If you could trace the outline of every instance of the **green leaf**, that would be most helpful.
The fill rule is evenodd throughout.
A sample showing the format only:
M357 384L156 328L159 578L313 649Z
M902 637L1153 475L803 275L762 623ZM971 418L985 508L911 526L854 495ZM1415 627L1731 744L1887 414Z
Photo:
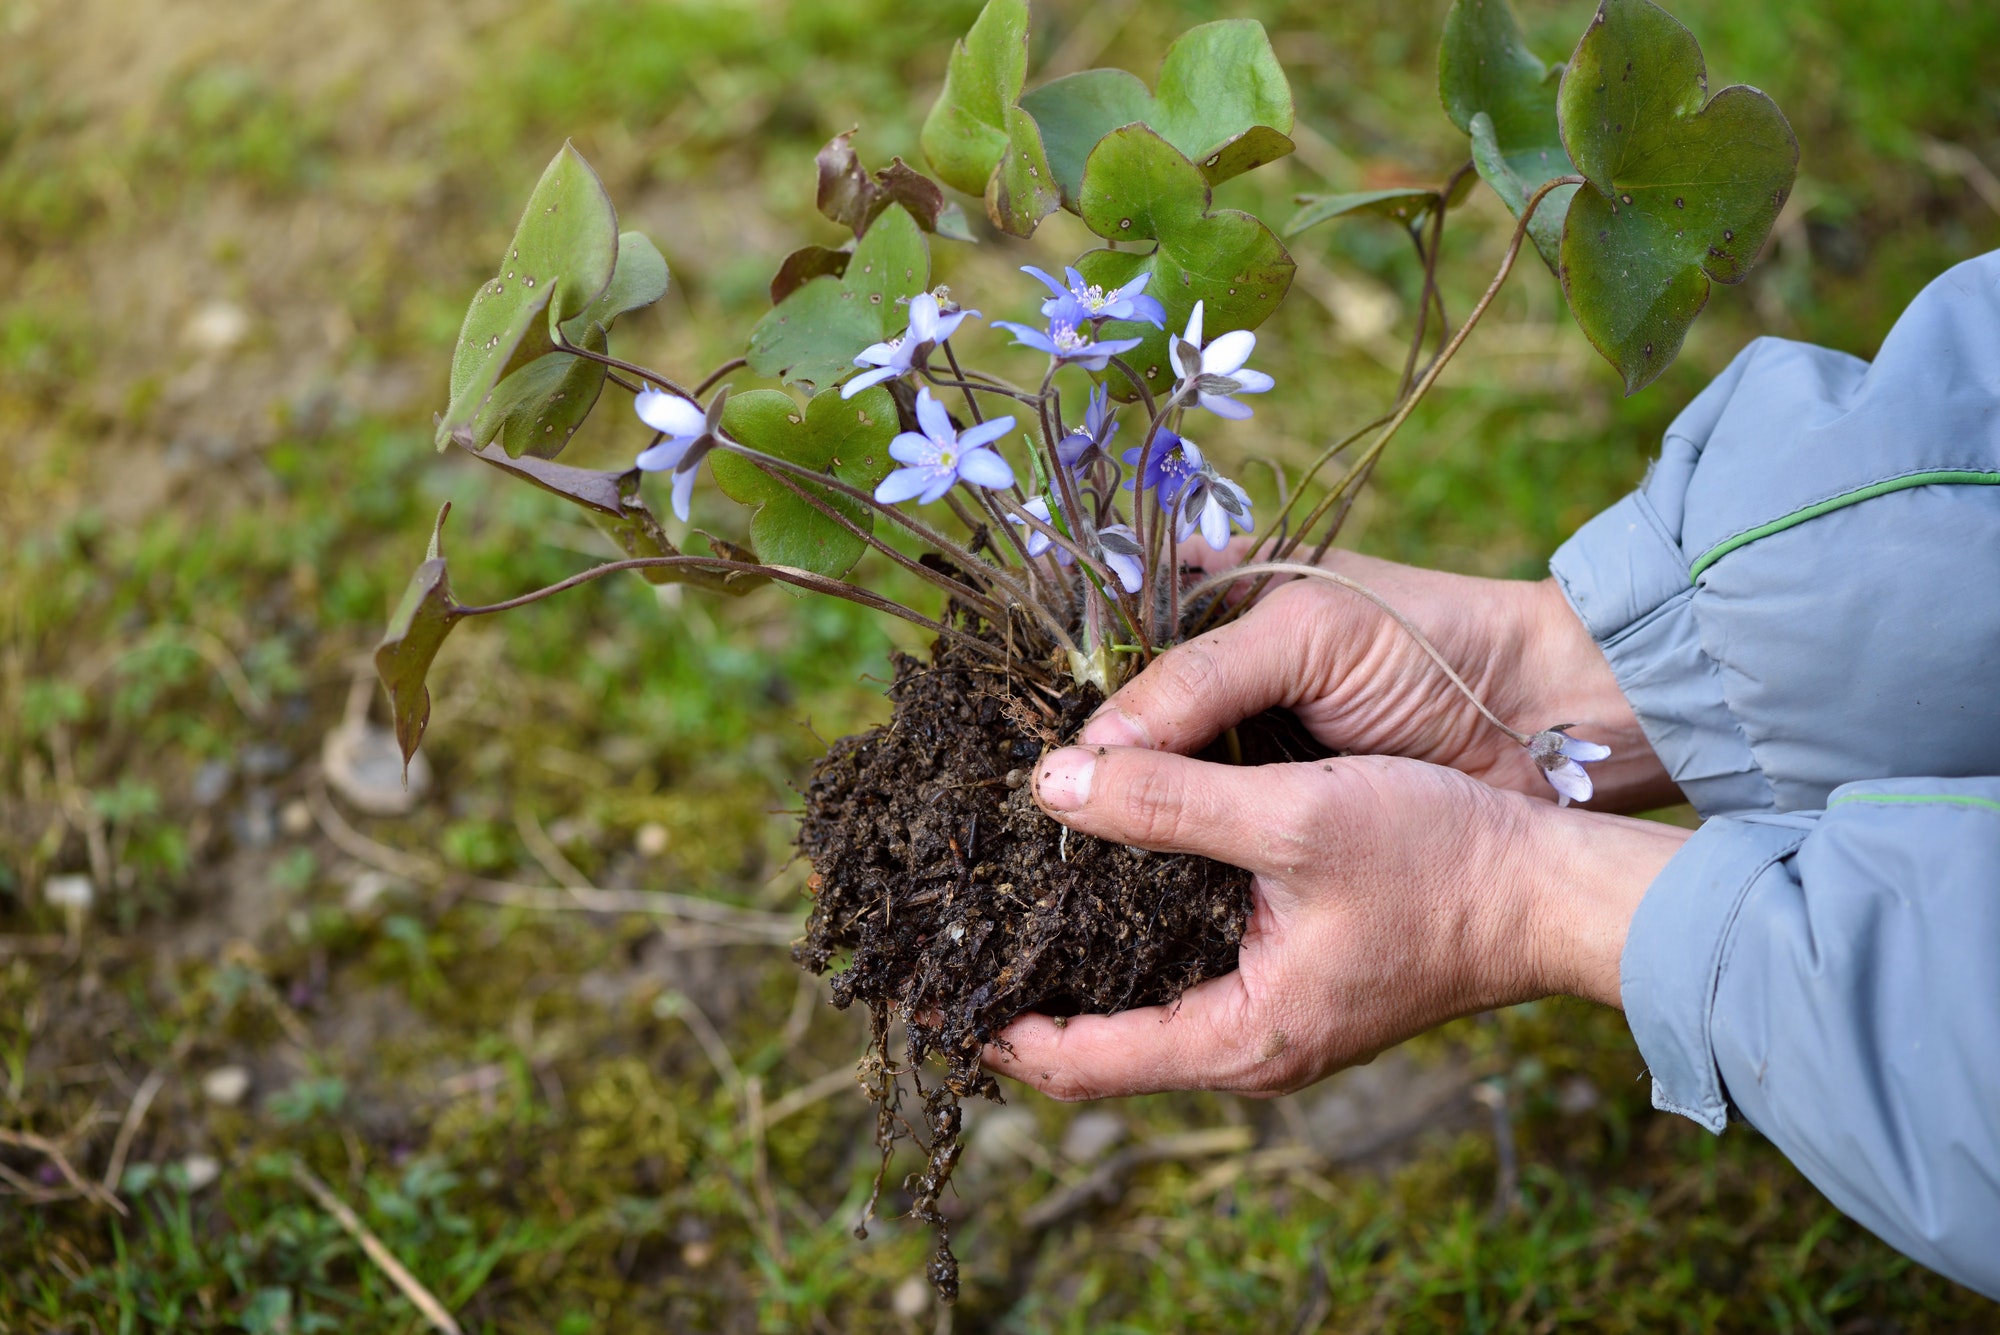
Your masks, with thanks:
M890 392L878 385L844 401L832 391L817 394L802 411L789 395L768 389L732 396L724 407L723 428L730 437L747 446L833 476L853 487L870 492L894 466L887 448L900 429L895 403ZM755 507L749 532L759 560L769 564L794 566L834 578L842 578L866 550L866 544L753 461L719 449L708 456L717 483L730 498ZM873 510L851 498L814 486L811 491L865 532L872 532Z
M1417 187L1405 187L1370 191L1299 197L1297 202L1303 206L1283 227L1282 236L1291 237L1323 222L1343 216L1365 215L1391 219L1412 228L1439 205L1439 191Z
M421 741L429 719L430 697L424 680L437 651L461 615L452 597L446 563L441 547L442 527L452 507L447 501L439 511L425 561L416 569L373 657L379 676L390 695L396 735L406 770Z
M1455 0L1445 22L1439 57L1440 96L1450 120L1471 137L1473 160L1479 172L1518 219L1527 199L1547 180L1574 172L1557 123L1556 100L1562 65L1546 66L1529 48L1508 0ZM1576 188L1565 186L1551 192L1538 207L1528 232L1550 269L1558 269L1562 220Z
M1166 330L1146 324L1114 322L1106 326L1106 337L1140 337L1145 341L1124 358L1159 393L1175 378L1166 354L1168 333L1180 333L1197 299L1205 303L1205 332L1210 338L1233 329L1254 329L1284 300L1296 266L1280 240L1257 218L1236 210L1210 211L1211 192L1199 169L1158 134L1143 126L1126 126L1107 135L1092 152L1085 171L1080 202L1083 219L1099 236L1121 243L1157 241L1154 250L1105 249L1088 252L1076 265L1090 282L1108 287L1126 284L1142 272L1154 275L1145 291L1164 305ZM1132 393L1125 379L1113 372L1104 381L1121 397Z
M1067 207L1078 209L1085 163L1091 150L1112 130L1144 122L1200 167L1209 184L1216 184L1290 153L1294 110L1291 89L1261 24L1253 20L1226 20L1197 26L1178 39L1164 60L1155 91L1149 91L1140 79L1122 70L1089 70L1049 82L1021 99L1041 128L1049 159Z
M648 237L636 230L618 234L615 267L609 284L581 315L564 327L572 342L580 342L582 333L591 324L608 331L619 316L653 305L666 296L670 282L669 269L660 251Z
M611 283L620 249L615 211L597 175L568 142L545 171L532 194L495 278L480 286L468 309L453 356L450 403L437 426L434 443L442 450L458 429L471 423L503 376L552 350L557 331L566 322L584 313ZM545 310L548 318L544 329L539 319Z
M661 558L681 555L640 495L643 475L637 468L620 473L584 469L528 457L512 458L494 446L468 452L491 466L583 508L594 523L612 539L627 558ZM761 577L738 572L707 571L696 568L654 567L637 572L649 582L658 585L684 583L737 596L768 581Z
M492 391L470 428L470 445L480 448L497 438L510 456L530 455L549 460L560 453L594 407L606 378L606 367L601 363L562 352L549 352L510 374ZM608 349L604 328L592 323L574 343L600 353Z
M1711 280L1732 284L1746 277L1780 212L1795 179L1799 146L1785 118L1770 97L1750 86L1732 86L1706 98L1708 79L1699 46L1686 28L1648 0L1604 0L1569 64L1559 95L1562 127L1570 155L1590 183L1571 205L1561 244L1561 275L1571 310L1591 342L1622 373L1628 395L1653 381L1676 356L1687 330L1706 303Z
M1029 19L1027 0L989 0L965 38L954 46L943 90L921 129L920 143L931 167L948 186L984 198L990 219L1002 230L1018 236L1030 236L1041 219L1058 206L1059 198L1036 120L1019 106L1026 71Z
M751 333L748 354L750 368L758 374L821 386L853 370L853 358L868 346L886 339L907 325L907 308L897 303L926 289L929 282L929 252L924 236L905 209L891 205L860 240L841 277L826 275L811 278L765 315Z

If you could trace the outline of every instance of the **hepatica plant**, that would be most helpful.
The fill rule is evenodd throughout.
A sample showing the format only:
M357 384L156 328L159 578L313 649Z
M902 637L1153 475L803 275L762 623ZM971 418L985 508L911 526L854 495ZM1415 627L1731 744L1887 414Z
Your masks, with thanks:
M623 555L545 589L481 606L457 600L442 546L447 505L376 656L406 758L428 724L427 669L452 627L620 571L736 597L769 582L855 601L926 628L955 660L1005 680L1009 697L1055 721L1075 700L1107 693L1168 646L1241 613L1278 576L1327 578L1379 603L1371 592L1317 568L1359 487L1491 303L1526 245L1547 263L1587 337L1635 393L1671 363L1714 282L1740 282L1757 256L1793 184L1798 148L1784 117L1765 94L1739 85L1712 93L1696 39L1651 0L1602 0L1566 63L1549 65L1529 49L1506 0L1455 0L1444 23L1438 73L1443 111L1467 137L1467 161L1431 186L1305 197L1282 233L1363 217L1405 231L1424 274L1405 368L1392 401L1259 503L1243 485L1241 464L1207 442L1221 421L1247 419L1284 388L1258 367L1257 329L1286 298L1295 269L1280 232L1252 214L1214 206L1213 187L1291 152L1294 100L1262 26L1246 18L1199 25L1173 43L1152 83L1122 70L1090 70L1030 86L1026 0L991 0L959 44L920 137L928 175L901 161L869 171L845 133L817 155L817 207L852 238L785 256L742 354L713 371L642 367L612 354L615 323L667 293L669 267L650 239L624 231L601 181L572 146L563 147L534 187L511 243L467 310L435 439L581 507ZM1010 993L995 976L962 1007L903 976L867 990L872 910L858 899L854 922L801 948L815 968L836 948L853 951L852 994L907 1025L914 1057L945 1055L949 1096L991 1091L977 1048L1015 1012L1062 994L1084 1009L1122 1005L1065 983ZM931 248L1029 236L1057 209L1073 213L1101 242L1054 273L1027 266L1014 288L965 294L933 285ZM1518 220L1498 272L1454 327L1436 277L1449 213L1483 180ZM927 1145L931 1170L906 1184L919 1216L930 1220L957 1149L956 1110L927 1107L928 1136L894 1115L885 1050L877 1058L884 1153L904 1133ZM1597 746L1537 721L1534 733L1486 715L1529 751L1563 801L1588 799ZM556 461L608 388L632 435L632 467L600 472ZM1181 543L1227 544L1254 533L1259 560L1203 579L1182 562ZM647 493L741 538L683 552L656 517ZM1041 355L1040 379L1017 384L982 367L980 351L1005 344ZM934 585L942 600L927 610L887 596L870 576L892 566ZM980 882L974 828L948 840L966 894ZM968 953L986 938L956 919L935 936ZM1452 666L1418 636L1440 669L1440 689L1467 690ZM932 1279L954 1289L956 1268L942 1245ZM835 889L820 866L815 931ZM1253 581L1243 598L1219 596L1235 580ZM988 321L975 306L1034 318Z

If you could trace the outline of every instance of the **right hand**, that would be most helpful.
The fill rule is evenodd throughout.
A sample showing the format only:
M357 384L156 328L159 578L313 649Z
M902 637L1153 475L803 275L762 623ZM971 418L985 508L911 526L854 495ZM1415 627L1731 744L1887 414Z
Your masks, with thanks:
M1451 767L1497 787L1552 801L1556 795L1521 746L1485 720L1396 622L1363 597L1329 582L1294 578L1275 584L1239 619L1167 651L1122 688L1084 728L1077 741L1090 745L1137 746L1190 754L1243 720L1274 706L1289 709L1322 745L1339 752L1403 756ZM1613 757L1592 767L1598 809L1640 810L1681 800L1620 691L1608 663L1553 581L1493 580L1434 572L1336 550L1324 565L1369 588L1418 626L1494 713L1524 733L1572 723L1576 736L1612 746ZM1197 541L1182 547L1182 559L1212 572L1233 567L1248 556L1247 538L1218 554Z

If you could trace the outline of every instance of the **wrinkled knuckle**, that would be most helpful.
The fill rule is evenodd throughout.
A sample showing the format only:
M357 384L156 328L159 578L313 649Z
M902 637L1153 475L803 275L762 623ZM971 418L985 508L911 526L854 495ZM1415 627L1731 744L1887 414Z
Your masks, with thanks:
M1181 646L1166 656L1159 665L1168 669L1164 675L1172 692L1189 700L1201 699L1214 691L1221 683L1224 670L1221 656L1214 645L1196 640Z
M1177 842L1183 824L1185 796L1180 779L1166 766L1149 764L1135 767L1117 788L1118 800L1114 818L1128 841L1146 847Z

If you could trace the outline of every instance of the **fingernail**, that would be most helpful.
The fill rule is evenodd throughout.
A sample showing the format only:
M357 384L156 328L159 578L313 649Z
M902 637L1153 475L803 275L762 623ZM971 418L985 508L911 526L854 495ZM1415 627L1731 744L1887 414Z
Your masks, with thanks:
M1142 728L1114 705L1107 703L1087 721L1079 735L1079 742L1095 746L1109 745L1139 747L1149 746L1149 739Z
M1096 756L1092 750L1079 747L1070 747L1050 753L1043 760L1038 768L1035 792L1042 805L1056 811L1073 811L1085 804L1089 796Z

